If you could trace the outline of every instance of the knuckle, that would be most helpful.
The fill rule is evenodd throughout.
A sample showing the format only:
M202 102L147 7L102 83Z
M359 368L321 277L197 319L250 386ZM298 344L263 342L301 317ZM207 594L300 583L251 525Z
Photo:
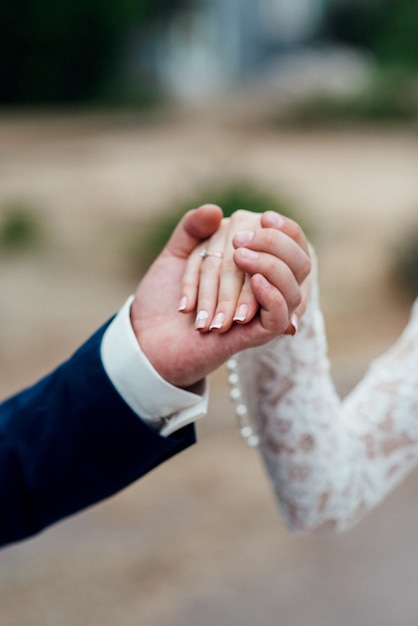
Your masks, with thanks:
M233 222L243 219L247 216L249 212L244 209L237 209L239 210L235 211L231 217L231 220L235 221Z
M296 241L300 240L302 236L302 230L300 226L294 221L290 219L288 219L286 227L286 231L289 237Z
M278 274L282 275L282 261L271 254L264 257L264 270L266 273L266 275L274 277L277 273Z
M306 256L303 263L302 264L301 268L301 272L303 279L307 277L310 273L312 269L312 261L310 257Z
M265 245L270 249L275 248L278 242L278 241L280 234L279 232L274 230L274 229L267 228L260 231L259 230L260 235L264 240Z
M298 289L289 299L289 309L294 310L301 304L302 300L302 296L300 290Z
M196 282L192 280L186 279L184 279L182 283L182 288L188 291L195 290L196 288Z

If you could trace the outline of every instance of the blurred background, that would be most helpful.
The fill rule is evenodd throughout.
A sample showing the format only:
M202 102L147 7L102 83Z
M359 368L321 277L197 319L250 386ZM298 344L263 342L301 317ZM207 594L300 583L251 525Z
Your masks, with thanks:
M299 220L316 247L320 264L322 296L336 387L342 396L362 377L369 361L389 346L406 323L418 283L418 3L414 0L97 0L16 0L3 3L0 20L0 389L2 398L35 381L68 355L123 304L183 211L208 201L220 203L227 210L273 208ZM415 474L357 528L344 536L295 539L285 528L257 453L244 447L237 432L223 368L211 377L211 414L197 427L199 443L111 500L63 522L30 541L3 549L0 556L0 621L3 626L126 626L139 623L148 626L268 626L275 624L298 626L417 626L418 600L412 586L418 575L418 552L414 547L418 509L418 478Z

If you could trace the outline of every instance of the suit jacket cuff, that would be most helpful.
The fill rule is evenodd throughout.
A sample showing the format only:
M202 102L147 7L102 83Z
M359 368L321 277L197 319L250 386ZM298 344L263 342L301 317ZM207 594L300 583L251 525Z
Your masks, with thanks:
M130 320L130 308L133 300L131 296L108 327L103 337L101 347L101 357L104 368L113 385L129 407L148 424L159 431L161 435L166 436L206 415L207 411L208 387L206 382L202 396L183 390L172 385L163 379L153 367L142 351L133 330Z

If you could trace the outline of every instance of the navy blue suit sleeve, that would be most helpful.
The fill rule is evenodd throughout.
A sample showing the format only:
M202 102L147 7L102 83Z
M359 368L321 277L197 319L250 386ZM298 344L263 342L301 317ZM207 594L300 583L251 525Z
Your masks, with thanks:
M116 391L104 371L100 357L100 345L105 326L92 337L67 361L32 387L21 392L0 404L0 545L28 537L54 522L115 493L195 441L194 426L188 426L169 438L163 438L147 426L125 403Z

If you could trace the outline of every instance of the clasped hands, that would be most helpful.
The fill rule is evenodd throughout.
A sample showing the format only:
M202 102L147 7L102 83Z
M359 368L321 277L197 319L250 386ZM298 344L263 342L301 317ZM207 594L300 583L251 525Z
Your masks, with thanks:
M156 371L170 384L196 392L202 380L233 355L245 349L264 344L281 334L295 332L297 319L306 308L309 274L311 265L308 243L300 227L293 221L272 212L257 214L238 210L230 219L224 219L220 208L213 205L205 205L187 213L179 223L167 244L138 286L131 309L131 325L141 348ZM200 254L203 249L217 253L203 258Z
M195 328L203 332L212 331L220 333L228 332L234 324L248 324L259 314L262 326L274 333L296 334L298 327L298 321L306 305L308 284L305 280L309 274L311 265L307 240L301 229L295 222L272 211L259 214L240 209L229 218L224 218L216 232L193 251L188 259L182 283L182 294L178 311L186 313L196 311Z

